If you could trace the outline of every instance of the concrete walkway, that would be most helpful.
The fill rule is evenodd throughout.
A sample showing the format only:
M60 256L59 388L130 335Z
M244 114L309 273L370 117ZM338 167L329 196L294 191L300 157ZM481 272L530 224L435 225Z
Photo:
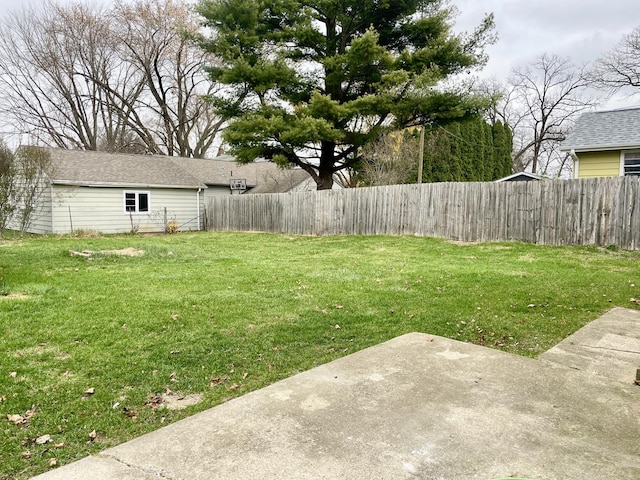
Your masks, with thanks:
M489 480L504 477L521 477L539 480L640 480L640 387L633 384L636 369L640 366L640 312L616 308L535 360L427 334L408 334L287 379L88 458L35 477L40 480L129 479L362 479Z
M591 322L581 329L538 357L542 360L548 361L596 375L604 376L614 380L628 384L633 383L636 379L637 371L640 367L640 311L621 308L615 308L610 311L595 321Z

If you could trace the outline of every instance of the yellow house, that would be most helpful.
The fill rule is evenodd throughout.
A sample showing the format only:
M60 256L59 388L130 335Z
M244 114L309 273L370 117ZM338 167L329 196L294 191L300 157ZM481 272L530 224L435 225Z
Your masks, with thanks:
M607 177L633 175L640 175L640 107L635 107L615 110L585 113L579 119L570 133L561 145L561 150L569 153L573 159L573 178Z

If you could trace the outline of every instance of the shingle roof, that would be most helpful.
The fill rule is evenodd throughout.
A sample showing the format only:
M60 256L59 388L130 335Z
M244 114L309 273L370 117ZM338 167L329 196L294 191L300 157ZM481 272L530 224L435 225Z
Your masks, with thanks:
M91 151L50 149L52 164L50 179L55 183L67 183L79 185L93 184L98 185L143 186L169 186L179 188L192 188L205 187L204 183L178 164L173 157L144 155L115 154Z
M282 193L290 191L303 182L311 179L310 174L299 168L293 168L284 170L280 169L277 173L272 170L262 172L261 181L257 183L255 187L248 193Z
M283 170L273 163L261 159L248 164L238 164L232 156L225 155L211 159L179 159L180 161L186 160L182 165L189 169L190 173L208 185L229 185L230 178L240 178L245 179L248 188L254 188L253 193L271 193L289 190L298 183L310 177L307 173L300 169L293 169ZM277 186L287 184L287 190L279 190ZM291 184L292 180L296 182Z
M237 164L232 157L227 155L213 159L201 159L148 155L119 154L91 151L50 149L53 167L49 176L52 182L79 185L105 185L143 187L201 188L207 185L221 185L228 186L230 178L244 178L249 189L257 186L262 190L271 192L278 191L277 186L284 183L292 187L297 183L291 184L292 178L298 183L310 176L298 169L282 170L271 162L259 161L244 165Z
M566 151L572 150L581 151L609 150L640 147L640 107L585 113L579 118L571 132L561 145L561 150Z
M495 180L495 182L521 181L532 181L541 180L545 177L543 177L534 173L526 172L517 172L502 178Z

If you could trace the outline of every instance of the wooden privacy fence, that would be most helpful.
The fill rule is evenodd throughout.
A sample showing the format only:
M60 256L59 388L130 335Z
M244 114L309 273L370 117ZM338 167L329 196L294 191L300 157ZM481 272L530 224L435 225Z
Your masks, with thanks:
M444 183L272 194L222 196L211 198L206 209L206 226L209 231L255 231L318 235L366 235L373 234L430 236L468 242L501 241L521 241L540 244L617 246L626 249L640 249L640 176L574 180L486 183Z

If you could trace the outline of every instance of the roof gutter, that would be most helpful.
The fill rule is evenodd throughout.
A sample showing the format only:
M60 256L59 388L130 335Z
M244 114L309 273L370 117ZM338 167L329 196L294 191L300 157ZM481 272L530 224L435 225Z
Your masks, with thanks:
M81 181L59 180L52 179L50 183L57 185L76 186L94 188L118 188L139 189L143 188L148 189L148 188L169 189L185 189L189 190L206 188L206 186L200 185L172 185L150 184L121 183L113 182L101 182Z
M560 151L570 152L571 151L578 152L605 151L611 151L632 149L636 149L640 146L640 142L635 143L620 145L597 145L575 146L561 146Z

